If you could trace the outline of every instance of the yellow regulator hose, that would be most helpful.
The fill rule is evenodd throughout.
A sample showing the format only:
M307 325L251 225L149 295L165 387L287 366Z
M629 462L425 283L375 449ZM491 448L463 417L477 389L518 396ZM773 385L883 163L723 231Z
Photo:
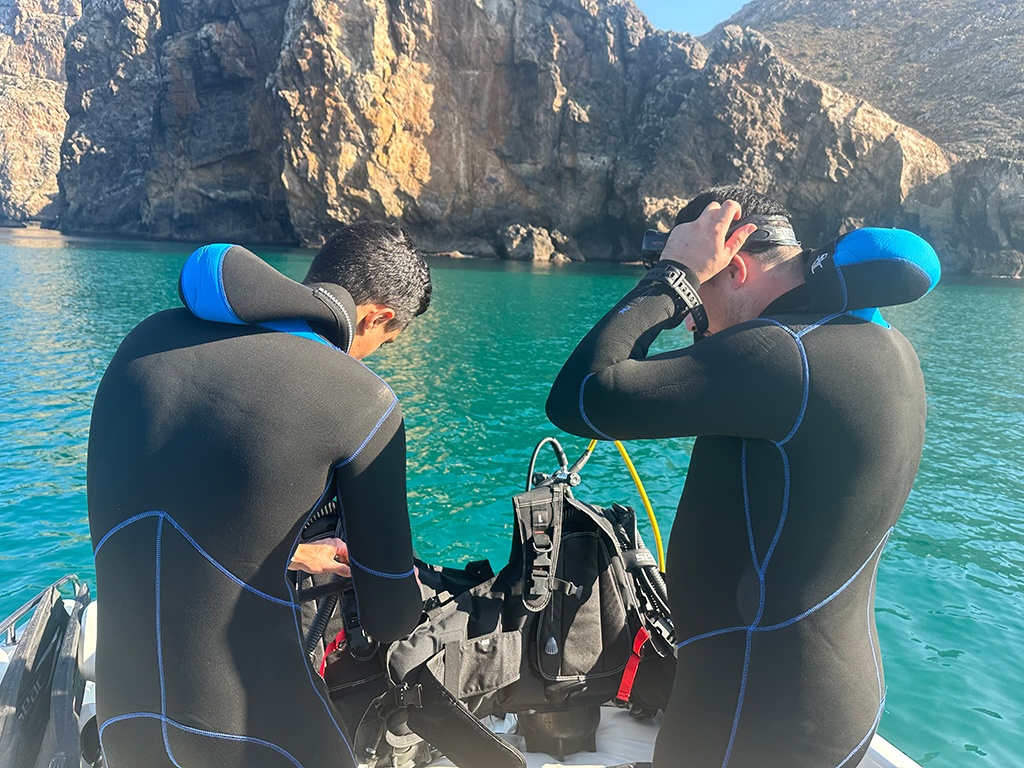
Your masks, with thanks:
M630 474L639 492L651 524L655 539L660 573L665 573L665 566L664 549L659 527L651 503L641 480L623 444L619 441L614 441L614 444L619 451ZM588 452L593 451L598 441L593 439L587 448Z

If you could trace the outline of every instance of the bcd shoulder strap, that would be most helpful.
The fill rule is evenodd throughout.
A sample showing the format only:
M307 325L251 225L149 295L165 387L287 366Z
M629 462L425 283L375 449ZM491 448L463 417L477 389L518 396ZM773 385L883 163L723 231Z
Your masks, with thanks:
M513 497L513 504L519 540L523 548L523 602L527 609L533 612L542 611L550 601L552 590L556 585L554 575L561 543L563 488L559 486L551 485L536 488Z

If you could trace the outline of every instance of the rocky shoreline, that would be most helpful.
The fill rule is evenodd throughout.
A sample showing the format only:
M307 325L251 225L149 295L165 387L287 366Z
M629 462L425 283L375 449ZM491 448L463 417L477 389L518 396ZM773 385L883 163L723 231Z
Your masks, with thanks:
M53 25L66 24L66 115L57 173L43 162L34 166L60 186L56 192L10 162L0 169L0 219L50 218L63 232L186 241L232 240L315 247L336 227L365 216L398 220L430 252L537 261L634 261L643 229L667 226L684 201L712 182L746 183L775 195L791 209L799 238L816 246L855 226L905 226L933 242L948 273L1024 276L1024 163L996 158L960 158L858 97L803 73L759 32L728 25L706 40L655 30L631 0L193 0L92 0L83 7L65 4L45 8ZM29 0L0 0L0 34L26 46L49 35L24 36ZM15 184L38 185L45 214L4 204L27 196ZM12 44L0 49L0 64L11 58ZM0 107L0 134L9 128ZM15 83L29 82L23 66Z

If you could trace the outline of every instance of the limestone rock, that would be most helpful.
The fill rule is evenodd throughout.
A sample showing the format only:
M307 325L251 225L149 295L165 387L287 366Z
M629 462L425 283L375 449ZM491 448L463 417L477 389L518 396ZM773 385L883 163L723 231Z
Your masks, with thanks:
M921 231L936 248L945 269L952 273L1024 278L1024 163L997 158L981 158L958 164L940 184L924 185L914 190L906 206L909 218L908 225Z
M64 67L64 39L68 29L82 13L81 0L0 0L0 75L22 78L34 78L59 83L65 82Z
M643 73L631 65L632 53L652 29L630 0L527 0L513 3L502 0L333 0L320 4L292 4L275 85L285 103L285 176L292 219L303 242L318 243L337 225L368 215L402 219L428 249L444 249L448 241L469 235L495 240L495 230L511 220L571 232L606 228L609 181L641 95Z
M949 172L953 158L932 141L900 124L874 107L829 85L804 76L777 55L768 41L756 31L727 27L698 76L675 86L687 92L647 156L634 152L622 169L618 187L626 195L633 194L637 220L664 222L672 206L660 207L660 201L674 198L689 199L703 188L720 182L749 185L776 197L792 212L796 233L808 245L818 245L838 235L845 220L857 219L875 226L892 226L904 220L903 202L915 187L936 182Z
M585 257L582 252L575 238L564 234L557 229L550 232L550 237L553 245L557 252L556 256L564 257L565 260L578 262L585 261Z
M555 249L548 231L542 228L513 224L499 231L506 257L511 260L520 261L550 261L555 254Z
M629 0L249 0L91 0L68 38L68 123L60 178L66 205L64 231L111 232L172 239L319 244L337 227L367 216L395 220L407 227L422 250L533 259L636 260L645 227L669 228L679 208L703 187L720 182L746 183L776 196L793 211L798 237L815 246L856 225L910 226L943 242L940 254L956 270L969 272L988 264L960 238L977 235L975 225L953 225L957 186L974 179L984 200L995 196L1014 170L962 170L951 153L859 98L801 73L759 33L730 26L703 43L688 35L655 31ZM997 270L1011 271L1017 243L992 220L982 242L999 242Z
M56 217L58 192L57 175L60 164L60 146L67 117L64 107L64 36L81 12L81 0L0 0L0 219L53 221Z
M1024 8L1021 3L996 0L752 0L728 22L757 29L779 46L779 53L809 75L838 85L884 110L965 158L987 154L1024 160Z
M66 46L66 68L68 87L65 103L69 116L61 151L63 163L59 177L65 209L61 217L64 231L146 235L145 209L147 201L146 172L152 167L152 137L160 87L157 37L161 27L158 0L93 0L86 5L82 17L69 31Z
M276 65L282 36L285 1L258 4L245 2L227 5L216 0L191 0L173 4L156 0L92 0L69 35L67 53L69 123L63 148L62 184L67 206L62 222L64 231L121 233L147 237L188 240L243 239L249 242L295 242L281 177L280 128L275 99L264 83Z

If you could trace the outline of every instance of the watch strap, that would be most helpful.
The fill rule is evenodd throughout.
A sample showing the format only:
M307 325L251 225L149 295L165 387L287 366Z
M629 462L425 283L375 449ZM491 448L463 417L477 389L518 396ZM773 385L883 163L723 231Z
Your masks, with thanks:
M641 282L662 282L669 286L675 294L677 312L681 312L685 316L688 312L692 317L697 331L702 334L706 332L708 327L707 316L701 299L698 293L700 282L693 270L686 266L669 260L662 260L647 273Z

